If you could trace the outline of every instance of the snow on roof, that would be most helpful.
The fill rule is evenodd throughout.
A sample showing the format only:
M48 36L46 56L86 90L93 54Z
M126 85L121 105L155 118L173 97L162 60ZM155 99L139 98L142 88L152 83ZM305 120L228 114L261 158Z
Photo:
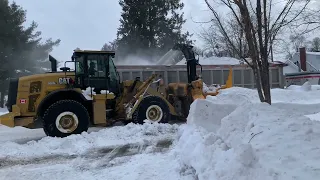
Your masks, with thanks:
M208 57L210 58L199 57L199 63L202 65L236 65L240 64L240 60L235 58L229 57ZM184 57L181 61L176 64L177 65L182 65L186 64L186 61Z
M306 52L306 54L311 55L320 55L320 52Z

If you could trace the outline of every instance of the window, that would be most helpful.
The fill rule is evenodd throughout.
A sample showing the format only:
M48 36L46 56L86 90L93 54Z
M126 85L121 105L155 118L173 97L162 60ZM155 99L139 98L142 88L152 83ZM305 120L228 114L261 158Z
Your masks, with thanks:
M84 74L84 65L83 67L84 63L83 65L84 59L83 57L79 57L78 59L77 57L75 64L76 62L76 73L77 75L81 75Z
M109 61L109 71L110 79L111 83L117 83L118 81L118 74L115 66L113 62L113 57L110 56L108 63Z
M109 87L112 91L116 91L118 86L119 81L119 77L120 78L116 68L113 62L114 57L113 56L109 56L109 79L110 87Z
M87 59L88 73L90 77L106 77L106 68L105 63L104 56L98 55L89 55Z

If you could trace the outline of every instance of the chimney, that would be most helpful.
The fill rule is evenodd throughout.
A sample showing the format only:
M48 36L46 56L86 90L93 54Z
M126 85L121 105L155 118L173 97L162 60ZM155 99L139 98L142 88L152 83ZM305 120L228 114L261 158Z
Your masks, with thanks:
M299 47L300 55L300 64L301 70L306 71L306 48L304 47L300 48Z

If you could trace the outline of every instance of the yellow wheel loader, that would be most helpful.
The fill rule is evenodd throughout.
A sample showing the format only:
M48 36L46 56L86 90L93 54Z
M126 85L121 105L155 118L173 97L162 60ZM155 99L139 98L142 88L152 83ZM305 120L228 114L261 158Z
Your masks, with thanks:
M143 123L146 119L154 122L167 123L171 120L176 119L185 120L189 112L190 105L196 98L204 98L208 95L216 95L218 92L207 94L202 92L203 84L201 78L201 74L197 75L197 66L201 66L195 58L192 46L184 44L178 44L172 49L182 51L187 61L187 65L188 83L171 83L165 88L162 79L158 79L155 73L143 82L138 77L134 80L120 82L119 75L113 61L116 52L110 51L97 51L75 50L72 56L72 61L65 61L65 67L60 68L61 72L57 72L56 59L49 55L52 71L48 73L27 76L16 79L11 79L9 83L9 90L7 106L9 113L0 116L0 123L10 127L21 126L29 128L43 128L47 136L60 137L65 137L72 134L79 134L88 130L89 127L96 126L109 126L116 122L120 121L126 124L131 122L136 123ZM227 84L221 88L227 88L232 86L232 69L230 69ZM67 62L72 62L75 66L75 70L71 71L66 65ZM156 82L157 88L149 87Z

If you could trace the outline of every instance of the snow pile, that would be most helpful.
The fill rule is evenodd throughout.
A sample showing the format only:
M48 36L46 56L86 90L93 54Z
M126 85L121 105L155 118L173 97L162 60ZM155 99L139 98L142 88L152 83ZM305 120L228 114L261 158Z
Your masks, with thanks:
M311 91L307 91L303 90L302 86L294 86L297 88L287 89L272 89L271 92L272 99L272 103L286 103L309 104L316 104L320 103L320 89L318 85L311 85ZM213 100L216 104L221 102L226 103L232 103L241 104L245 102L248 102L259 103L259 97L256 89L249 89L238 87L233 87L227 89L221 90L219 91L219 95L215 97L210 97L206 98L209 100Z
M115 93L108 91L110 90L101 90L100 93L103 94L113 94Z
M289 86L287 89L291 90L306 91L311 91L312 89L312 87L309 81L306 81L302 86L294 85Z
M82 90L82 93L86 99L91 100L92 100L91 94L92 95L96 95L96 92L93 90L96 88L92 87L87 87L86 90ZM114 94L113 92L109 92L108 90L101 90L100 93L103 94Z
M8 112L7 108L0 108L0 115L6 114Z
M145 144L150 145L161 140L172 140L178 129L178 125L152 123L146 123L142 125L130 124L125 126L121 126L103 129L97 132L86 133L86 131L80 135L74 135L63 138L44 137L38 141L30 141L25 144L19 144L12 142L4 142L0 144L0 158L31 158L52 155L79 155L87 153L90 149L103 148L113 148L117 146L132 144L140 145Z
M45 137L45 134L43 130L41 129L29 129L22 127L18 126L13 128L8 127L0 124L0 144L7 141L14 141L18 143L23 143L31 140L35 140L40 139L43 137Z
M8 112L7 108L0 108L0 116L4 114L8 113ZM0 133L1 135L1 131L3 128L7 128L6 127L0 124Z
M179 129L178 138L176 142L175 152L182 165L195 170L199 180L216 179L231 180L235 179L240 180L267 180L276 179L280 180L299 179L318 179L320 176L319 165L320 159L320 121L311 121L306 115L320 112L320 91L312 91L280 90L281 89L271 90L274 97L273 101L282 96L281 101L272 105L259 102L257 94L253 90L241 88L232 88L223 90L218 96L204 100L197 100L192 104L188 118L188 122ZM315 95L312 102L318 104L306 104L310 100L305 97L312 97L308 93ZM295 94L295 98L301 100L301 104L295 103L290 95Z
M207 99L216 103L231 104L240 104L248 102L259 102L259 98L258 94L256 90L243 88L239 87L231 87L233 88L229 88L222 90L219 91L219 95L217 96L208 96Z
M209 86L203 82L203 93L205 93L216 92L219 87L220 89L220 86L216 84L213 84Z

